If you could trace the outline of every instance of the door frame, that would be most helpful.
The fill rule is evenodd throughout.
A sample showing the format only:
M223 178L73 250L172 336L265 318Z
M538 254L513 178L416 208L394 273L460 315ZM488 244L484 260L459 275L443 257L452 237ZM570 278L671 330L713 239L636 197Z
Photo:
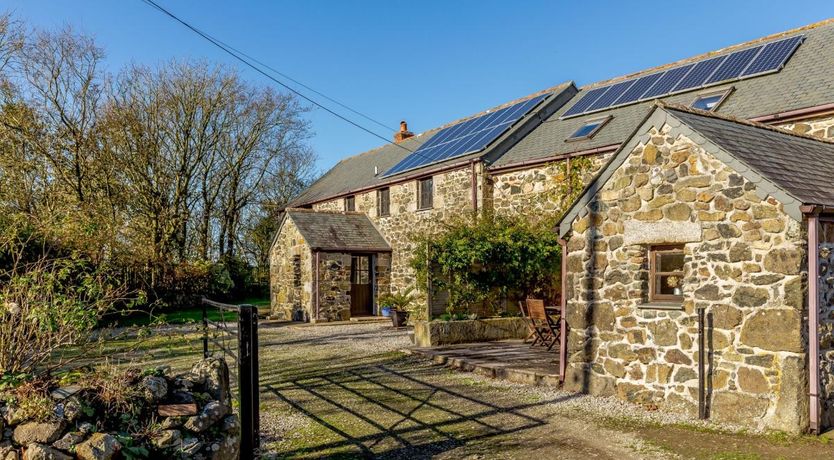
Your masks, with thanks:
M360 252L351 252L351 271L350 275L351 279L351 285L353 285L354 270L353 257L362 257L367 259L368 263L368 282L370 287L369 291L370 299L370 313L373 317L379 315L376 296L377 292L376 263L377 258L376 253ZM353 300L352 296L349 311L352 310Z

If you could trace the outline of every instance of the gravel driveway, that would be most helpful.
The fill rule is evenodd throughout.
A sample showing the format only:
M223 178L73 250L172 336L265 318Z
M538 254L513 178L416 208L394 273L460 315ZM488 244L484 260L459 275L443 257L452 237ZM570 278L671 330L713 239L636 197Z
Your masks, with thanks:
M448 369L398 351L411 346L407 333L376 324L305 326L266 322L260 328L260 372L262 444L266 458L325 458L490 459L497 458L535 460L539 458L593 459L684 458L729 460L834 458L834 444L824 437L798 437L777 433L750 433L742 427L719 426L660 411L653 411L612 398L589 397L546 388L509 383ZM155 328L140 339L113 340L101 351L108 361L155 366L171 366L176 370L188 370L203 350L193 325L176 329Z
M476 458L528 458L540 454L570 459L691 458L831 458L834 449L815 438L742 434L727 431L733 427L719 427L607 398L588 397L546 388L507 383L447 369L398 351L411 345L407 333L376 324L328 326L266 326L261 330L261 373L263 446L272 458L434 458L447 459Z

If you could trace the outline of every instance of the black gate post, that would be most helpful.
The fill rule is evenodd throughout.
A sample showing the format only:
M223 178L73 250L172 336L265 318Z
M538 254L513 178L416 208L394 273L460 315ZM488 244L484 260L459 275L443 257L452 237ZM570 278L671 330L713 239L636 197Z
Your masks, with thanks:
M241 434L242 432L240 459L247 460L256 458L256 452L259 448L259 398L257 348L257 309L251 305L239 305L238 331L239 341L239 380L240 400Z

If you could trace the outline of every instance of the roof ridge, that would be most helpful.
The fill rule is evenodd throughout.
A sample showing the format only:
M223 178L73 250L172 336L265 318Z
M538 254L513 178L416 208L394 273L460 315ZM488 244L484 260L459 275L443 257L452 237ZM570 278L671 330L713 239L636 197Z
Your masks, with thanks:
M819 142L827 144L834 144L834 139L827 139L805 134L798 133L788 129L772 125L719 113L698 109L684 105L656 100L653 105L666 109L676 110L710 118L718 119L739 124L762 129L782 134Z
M468 116L462 117L427 131L440 130L484 115L513 105L547 93L556 93L557 91L561 91L576 83L572 80L568 80L561 83L532 93L503 103L489 108Z
M701 60L705 58L734 51L755 44L769 41L789 35L817 28L834 23L834 17L784 31L778 32L751 40L744 42L731 45L715 50L710 51L678 60L673 62L660 65L627 74L614 77L587 84L580 87L581 90L586 90L619 82L673 68L684 64Z

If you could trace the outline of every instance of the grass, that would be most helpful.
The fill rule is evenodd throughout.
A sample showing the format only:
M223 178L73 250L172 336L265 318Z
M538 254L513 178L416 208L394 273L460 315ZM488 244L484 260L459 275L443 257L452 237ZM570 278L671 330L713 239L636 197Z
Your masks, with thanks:
M125 317L119 317L116 321L116 326L142 326L166 324L182 324L197 323L202 321L202 307L165 310L158 310L152 313L143 312L135 313ZM224 318L227 321L236 321L238 316L234 313L224 312L221 318L221 312L216 309L209 308L207 312L208 319L212 321L219 321ZM266 298L250 297L228 303L235 305L248 304L260 307L270 305L270 300Z

